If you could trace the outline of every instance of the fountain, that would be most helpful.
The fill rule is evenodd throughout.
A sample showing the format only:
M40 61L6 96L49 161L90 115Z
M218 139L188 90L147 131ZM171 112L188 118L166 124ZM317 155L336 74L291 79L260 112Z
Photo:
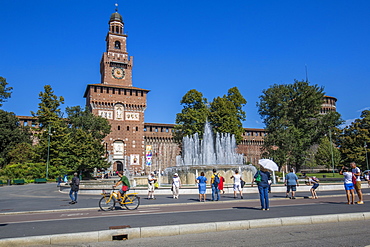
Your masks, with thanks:
M228 133L213 133L210 123L206 122L203 137L201 140L197 132L191 136L187 136L183 138L182 147L182 156L178 156L176 160L177 166L166 168L162 180L163 183L171 183L171 179L174 173L178 173L183 184L195 184L195 180L202 170L204 172L206 177L210 178L214 167L225 179L225 183L232 183L230 178L234 173L234 171L238 169L245 181L250 182L256 170L253 166L244 164L243 154L239 154L236 152L237 144L236 146L235 136Z

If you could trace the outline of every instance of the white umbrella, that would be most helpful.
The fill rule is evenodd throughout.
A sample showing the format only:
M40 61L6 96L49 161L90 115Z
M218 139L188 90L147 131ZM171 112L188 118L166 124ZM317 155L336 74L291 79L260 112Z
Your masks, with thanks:
M258 165L260 165L266 169L273 171L278 171L279 169L278 165L273 161L269 159L260 159L258 163L260 164Z

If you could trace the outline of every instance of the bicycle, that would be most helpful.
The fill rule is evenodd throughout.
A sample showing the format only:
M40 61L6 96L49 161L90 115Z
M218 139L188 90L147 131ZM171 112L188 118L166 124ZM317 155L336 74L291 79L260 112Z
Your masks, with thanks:
M110 193L105 192L103 189L101 195L103 195L99 202L99 206L102 211L110 211L115 209L116 204L116 200L118 200L118 193L116 192L114 186ZM121 197L119 203L122 209L123 205L124 206L129 210L134 210L138 208L140 204L140 197L136 195L139 193L124 193Z

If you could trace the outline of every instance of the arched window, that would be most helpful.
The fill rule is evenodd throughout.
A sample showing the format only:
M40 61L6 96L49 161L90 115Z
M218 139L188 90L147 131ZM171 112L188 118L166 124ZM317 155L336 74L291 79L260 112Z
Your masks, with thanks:
M119 41L115 41L115 49L121 49L121 45Z

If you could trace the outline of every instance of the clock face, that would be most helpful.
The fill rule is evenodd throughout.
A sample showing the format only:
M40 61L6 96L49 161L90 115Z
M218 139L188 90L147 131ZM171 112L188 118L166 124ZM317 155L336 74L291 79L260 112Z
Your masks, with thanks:
M125 72L122 68L118 68L116 67L112 69L112 76L117 79L123 79L125 75Z

